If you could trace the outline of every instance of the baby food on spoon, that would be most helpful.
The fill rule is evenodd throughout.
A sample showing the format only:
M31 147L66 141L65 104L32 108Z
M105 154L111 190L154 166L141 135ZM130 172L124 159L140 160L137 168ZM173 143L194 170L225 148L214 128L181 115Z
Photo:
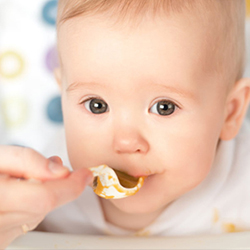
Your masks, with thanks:
M142 186L144 182L145 177L142 177L136 178L120 171L112 169L106 165L100 165L100 166L89 168L89 169L93 174L95 178L94 179L93 185L92 187L95 193L101 197L105 198L106 199L118 199L127 197L133 195L139 191L139 190Z

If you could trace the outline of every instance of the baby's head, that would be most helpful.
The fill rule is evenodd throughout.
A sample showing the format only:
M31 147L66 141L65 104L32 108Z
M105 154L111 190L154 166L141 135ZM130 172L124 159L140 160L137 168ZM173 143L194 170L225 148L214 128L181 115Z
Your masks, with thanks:
M249 79L242 79L244 67L244 25L245 15L244 0L77 0L59 0L58 21L58 47L61 66L56 72L56 77L61 87L65 128L69 158L74 169L105 164L134 176L148 176L142 189L135 196L110 202L117 208L128 213L148 213L160 211L171 202L195 187L205 179L211 168L219 141L233 139L238 132L245 114L249 99Z

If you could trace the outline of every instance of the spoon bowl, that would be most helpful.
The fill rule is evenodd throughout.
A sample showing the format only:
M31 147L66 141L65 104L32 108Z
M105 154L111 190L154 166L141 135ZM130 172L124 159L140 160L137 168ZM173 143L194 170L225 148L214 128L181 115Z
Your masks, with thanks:
M133 195L139 191L139 190L142 186L144 182L145 177L142 177L136 178L120 171L112 169L106 165L100 165L100 166L89 168L90 172L91 170L94 176L94 179L92 187L95 193L101 197L107 199L118 199L127 197Z

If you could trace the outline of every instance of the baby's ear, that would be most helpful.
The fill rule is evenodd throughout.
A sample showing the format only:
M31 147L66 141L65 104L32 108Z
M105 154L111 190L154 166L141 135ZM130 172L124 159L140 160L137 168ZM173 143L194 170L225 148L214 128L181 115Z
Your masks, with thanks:
M54 76L60 89L61 92L62 89L62 84L61 71L59 67L58 67L54 69Z
M220 139L225 140L231 140L237 135L240 128L245 117L248 107L250 99L250 78L243 78L236 82L235 84L228 96L227 103L226 102L225 117L224 124L221 132Z

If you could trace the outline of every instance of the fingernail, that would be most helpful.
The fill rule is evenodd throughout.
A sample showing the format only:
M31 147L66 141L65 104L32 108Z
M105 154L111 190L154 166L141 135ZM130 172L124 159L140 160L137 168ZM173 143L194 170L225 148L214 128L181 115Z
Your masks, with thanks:
M49 165L48 167L51 172L56 175L61 175L67 172L69 172L68 168L67 168L52 161L51 162L50 160Z
M62 165L63 165L63 162L61 158L57 156L53 156L49 157L49 160L54 162L55 163Z

